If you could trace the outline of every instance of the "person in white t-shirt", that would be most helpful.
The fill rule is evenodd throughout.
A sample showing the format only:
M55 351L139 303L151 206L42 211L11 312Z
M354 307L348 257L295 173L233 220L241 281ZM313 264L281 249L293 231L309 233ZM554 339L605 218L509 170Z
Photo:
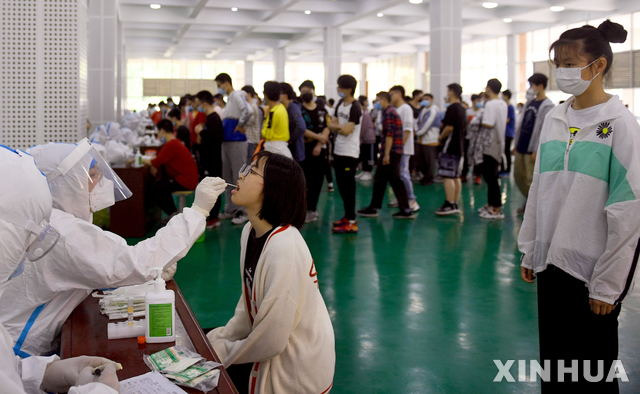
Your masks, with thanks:
M488 188L488 203L480 211L480 217L487 219L503 219L501 195L499 181L499 168L503 158L505 139L505 132L508 119L508 106L499 96L502 86L501 82L495 78L488 81L485 92L487 99L480 119L483 132L487 133L483 149L482 162L483 176Z
M417 212L420 208L416 201L416 197L413 188L409 167L410 158L414 155L415 148L414 141L414 126L413 109L405 100L405 88L399 85L391 87L389 92L391 96L391 103L396 109L402 121L404 134L404 152L401 159L400 175L407 191L410 207L413 212Z
M356 79L350 75L342 75L337 80L338 94L341 98L337 105L328 125L331 131L336 134L334 149L333 161L339 193L343 201L344 211L344 217L333 223L333 233L358 233L358 226L356 220L356 181L355 176L360 153L360 126L362 114L361 106L354 96L357 83Z

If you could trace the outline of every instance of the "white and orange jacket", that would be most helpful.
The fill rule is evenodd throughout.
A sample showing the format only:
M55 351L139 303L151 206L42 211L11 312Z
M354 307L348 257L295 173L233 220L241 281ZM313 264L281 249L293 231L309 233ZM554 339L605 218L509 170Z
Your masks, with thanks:
M328 311L319 290L317 273L309 250L300 232L292 226L276 227L268 238L258 261L251 294L243 281L243 291L232 318L227 324L208 333L207 337L225 366L234 364L253 363L249 384L249 393L328 393L332 386L335 364L334 332ZM243 230L241 241L240 273L243 278L246 245L252 227L249 222Z
M589 290L589 297L612 304L620 303L631 288L640 253L640 125L617 97L613 96L599 110L596 122L581 129L569 129L566 113L568 108L574 101L573 97L551 110L544 121L534 172L534 176L518 241L519 249L523 253L522 266L541 273L550 263L585 283Z

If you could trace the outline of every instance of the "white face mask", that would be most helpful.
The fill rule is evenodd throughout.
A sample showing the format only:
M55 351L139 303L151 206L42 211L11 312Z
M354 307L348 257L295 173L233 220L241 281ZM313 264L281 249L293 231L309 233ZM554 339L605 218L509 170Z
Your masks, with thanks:
M597 59L584 67L562 68L564 67L555 68L555 76L558 87L565 93L574 95L575 96L579 96L587 90L591 83L600 73L596 74L591 80L583 80L581 77L581 71L592 65Z
M91 212L97 212L101 210L111 206L115 204L114 185L112 181L103 177L98 183L92 191L90 192L89 197Z
M536 98L537 94L536 93L533 89L534 88L529 88L527 91L525 96L527 101L530 101Z

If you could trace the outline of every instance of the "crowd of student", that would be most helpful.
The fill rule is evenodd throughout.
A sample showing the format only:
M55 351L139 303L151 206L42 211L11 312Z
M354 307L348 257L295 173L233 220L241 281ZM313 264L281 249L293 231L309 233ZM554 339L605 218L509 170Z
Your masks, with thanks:
M399 208L393 218L413 219L421 208L414 190L414 182L424 185L442 182L445 190L444 203L434 214L442 216L462 213L459 204L462 184L467 182L471 170L474 183L480 184L483 177L487 185L487 204L479 210L480 217L493 220L503 219L500 179L513 170L517 186L526 198L530 187L542 123L553 104L546 96L547 76L537 73L530 77L526 103L515 108L511 103L512 93L496 79L488 80L485 92L470 95L470 105L462 99L463 88L457 83L449 84L444 108L439 108L433 95L416 89L407 97L404 86L396 85L387 92L377 92L370 108L367 96L355 97L357 82L351 75L342 75L337 79L338 102L326 101L324 96L316 96L314 83L308 79L299 86L299 96L287 82L268 81L264 85L262 100L250 84L234 91L231 77L223 72L214 79L219 89L215 96L207 90L182 97L176 106L170 97L155 110L153 103L148 106L164 146L154 160L147 163L161 172L154 194L160 207L169 215L177 212L170 193L180 190L194 190L198 180L206 176L218 176L235 185L240 168L261 150L281 154L298 162L304 170L307 186L307 223L319 220L318 201L326 178L329 190L333 192L333 172L344 209L344 216L331 224L334 233L358 233L357 216L376 217L382 206L388 183L394 195L388 205ZM227 191L224 212L220 213L220 202L211 212L207 222L208 229L219 226L221 219L231 219L234 224L243 224L247 219L245 212L233 204ZM370 204L358 211L356 207L356 182L374 182Z

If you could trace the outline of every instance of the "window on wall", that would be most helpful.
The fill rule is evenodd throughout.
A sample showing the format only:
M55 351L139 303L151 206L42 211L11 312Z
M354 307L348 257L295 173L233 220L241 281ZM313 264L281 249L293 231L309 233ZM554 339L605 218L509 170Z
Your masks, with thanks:
M496 78L501 81L504 88L508 85L507 52L507 48L506 37L473 42L464 44L462 48L461 69L461 83L465 96L484 91L487 81L492 78Z
M367 82L368 86L367 93L372 98L378 91L387 91L394 85L402 85L408 93L415 88L415 55L408 55L406 56L398 56L390 58L377 60L367 64ZM358 75L353 74L354 77L359 80L360 72L357 72ZM346 72L346 70L343 63L343 72Z
M291 84L296 94L299 94L298 88L301 83L306 80L310 80L314 83L316 94L320 95L324 94L324 65L320 62L287 62L285 66L285 81Z
M141 110L147 108L148 103L156 103L167 98L166 96L160 97L145 97L143 93L143 79L208 79L213 80L218 73L225 72L230 74L236 87L241 87L244 83L244 61L204 60L151 59L142 59L128 59L127 64L127 77L126 108L133 110ZM186 93L194 94L198 92L176 92L172 95L175 102L178 102L179 96Z

